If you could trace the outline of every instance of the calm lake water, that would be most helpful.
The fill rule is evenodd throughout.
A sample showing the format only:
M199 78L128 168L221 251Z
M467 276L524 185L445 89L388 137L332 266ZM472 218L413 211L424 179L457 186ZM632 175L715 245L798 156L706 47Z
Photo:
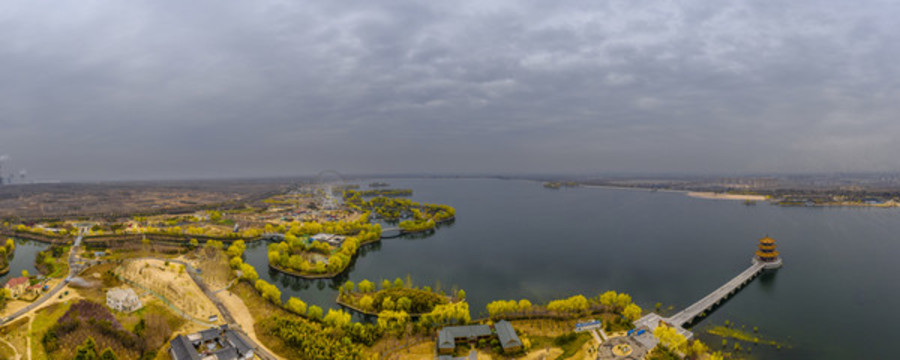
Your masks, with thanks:
M21 271L26 270L31 274L39 274L34 265L36 254L45 249L50 245L44 243L28 240L15 238L16 247L14 256L10 261L10 270L7 274L0 276L0 284L5 284L9 279L21 276ZM5 243L5 237L1 240Z
M678 310L693 303L748 267L759 238L767 234L776 239L786 265L775 273L758 278L695 327L694 331L716 348L722 345L718 338L703 334L704 329L728 320L751 329L757 325L761 336L784 342L791 347L780 350L759 346L749 355L754 358L807 359L893 358L896 353L890 339L900 318L900 289L895 282L900 269L897 257L900 252L900 211L892 209L824 208L787 208L768 205L746 206L740 201L694 199L678 193L591 188L551 190L536 182L486 179L388 180L394 188L414 188L413 200L448 204L457 208L457 220L428 237L389 239L364 248L347 274L336 280L303 280L268 270L265 243L250 244L246 261L256 267L262 278L280 286L284 297L295 296L324 308L335 307L336 287L348 279L354 281L405 278L409 273L416 284L466 289L473 317L485 312L485 304L495 299L529 299L536 303L578 294L592 297L608 289L629 293L646 311L659 302Z

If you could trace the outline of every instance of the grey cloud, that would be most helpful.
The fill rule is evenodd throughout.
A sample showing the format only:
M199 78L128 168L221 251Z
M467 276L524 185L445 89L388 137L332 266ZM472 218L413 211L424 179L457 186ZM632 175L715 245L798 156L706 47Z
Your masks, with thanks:
M133 1L80 3L42 2L4 3L0 8L0 152L10 154L36 178L82 179L309 174L328 167L348 172L655 172L898 171L898 97L898 5L890 2L806 2L749 1L735 2L586 1L566 2L513 1L413 2L409 1L301 2Z

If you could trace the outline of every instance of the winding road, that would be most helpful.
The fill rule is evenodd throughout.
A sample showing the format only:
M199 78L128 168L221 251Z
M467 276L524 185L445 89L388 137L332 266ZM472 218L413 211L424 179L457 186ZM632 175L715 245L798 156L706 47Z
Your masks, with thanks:
M82 239L82 235L79 234L70 250L68 258L69 273L66 278L34 302L19 310L7 317L0 319L0 326L4 325L15 320L19 317L39 307L48 300L52 298L67 285L70 280L81 270L77 263L80 259L77 255L77 249L80 247Z

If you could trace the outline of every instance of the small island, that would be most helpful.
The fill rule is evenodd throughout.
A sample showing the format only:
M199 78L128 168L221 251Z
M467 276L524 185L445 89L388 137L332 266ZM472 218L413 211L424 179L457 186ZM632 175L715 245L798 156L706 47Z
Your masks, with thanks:
M383 280L380 284L380 290L375 291L375 284L367 280L363 280L356 287L352 281L346 282L340 289L337 303L343 306L368 315L377 315L384 311L402 311L411 316L419 316L433 311L436 306L465 301L465 292L461 290L457 291L453 296L448 296L442 291L437 291L428 286L420 288L414 287L409 279L405 281L398 278L393 281Z

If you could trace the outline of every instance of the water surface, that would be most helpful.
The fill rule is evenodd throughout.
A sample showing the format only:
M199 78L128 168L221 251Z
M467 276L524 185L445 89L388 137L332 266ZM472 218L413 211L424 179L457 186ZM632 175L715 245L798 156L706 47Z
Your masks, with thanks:
M746 206L740 201L694 199L678 193L592 188L550 190L535 182L485 179L390 180L392 187L415 189L413 200L449 204L457 208L457 220L428 237L391 239L363 248L351 269L337 280L303 280L268 270L264 243L250 244L246 261L256 267L261 277L282 287L284 296L296 296L325 308L335 307L336 287L346 280L358 281L411 276L416 284L466 289L474 318L485 311L485 304L492 300L527 298L536 303L580 293L590 297L609 289L630 293L639 305L650 310L657 301L678 310L691 304L748 267L758 238L768 234L776 239L786 266L773 274L758 278L693 329L699 333L706 327L729 320L751 327L758 326L762 335L790 343L791 349L756 348L752 355L760 358L799 359L891 358L895 353L888 340L900 318L900 310L894 307L900 297L900 288L895 283L900 266L896 258L900 251L900 211L894 209L836 208L790 208L767 205ZM701 335L717 348L719 339Z

